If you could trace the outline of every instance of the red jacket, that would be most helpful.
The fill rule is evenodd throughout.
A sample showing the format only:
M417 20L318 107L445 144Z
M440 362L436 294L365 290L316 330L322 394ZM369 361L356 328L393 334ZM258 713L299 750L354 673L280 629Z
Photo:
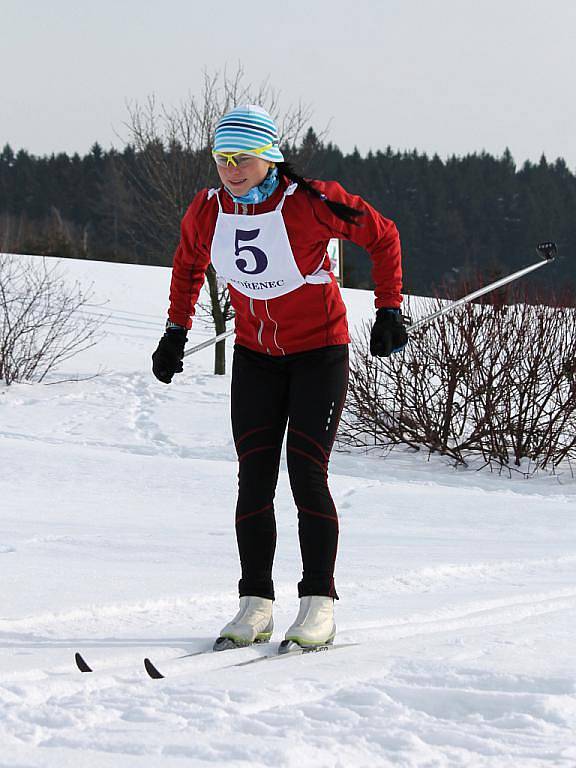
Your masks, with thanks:
M336 182L315 180L314 185L331 200L341 202L364 211L358 225L348 224L334 215L325 203L299 187L294 194L285 199L282 213L296 263L304 277L316 271L325 253L323 268L329 270L329 259L326 253L328 241L332 238L349 240L368 250L373 263L372 274L375 286L375 306L397 308L401 305L401 249L397 228L391 220L385 218L360 197L349 194ZM251 299L229 286L235 317L236 342L253 350L275 355L280 355L349 342L346 311L337 282L333 275L331 282L324 284L306 284L289 293L273 299ZM218 213L218 203L215 195L208 199L208 190L204 189L197 194L182 220L180 241L174 257L170 294L169 320L190 329L197 300L210 259L210 250ZM279 186L270 198L257 205L240 206L222 189L219 194L224 213L258 214L275 210L289 182L282 176Z

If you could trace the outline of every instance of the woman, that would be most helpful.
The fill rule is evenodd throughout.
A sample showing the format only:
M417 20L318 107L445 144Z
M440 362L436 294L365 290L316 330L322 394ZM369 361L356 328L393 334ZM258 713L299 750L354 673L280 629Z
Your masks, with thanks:
M284 434L288 425L287 460L290 483L298 513L303 575L299 585L300 609L281 646L284 651L296 645L313 647L331 643L335 634L333 603L337 596L333 578L338 538L338 517L327 484L328 464L347 390L349 339L345 307L326 252L330 238L348 239L364 247L372 257L377 313L371 336L371 354L385 356L402 348L408 339L401 315L401 252L397 228L359 197L348 194L337 182L308 181L297 175L280 152L277 128L269 114L257 105L238 106L222 117L216 129L213 154L222 187L198 192L183 219L180 242L174 257L167 328L153 356L153 373L165 384L183 370L182 359L194 309L209 261L227 282L235 312L236 341L232 369L231 396L232 429L239 460L239 486L236 513L236 530L241 566L240 611L222 631L214 646L217 650L269 640L272 633L274 590L272 576L276 531L273 502Z

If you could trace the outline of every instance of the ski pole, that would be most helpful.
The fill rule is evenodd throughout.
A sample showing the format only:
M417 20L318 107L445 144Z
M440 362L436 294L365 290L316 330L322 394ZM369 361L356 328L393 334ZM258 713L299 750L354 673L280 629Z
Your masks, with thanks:
M408 325L406 329L408 333L412 333L424 324L436 319L477 298L489 292L505 285L520 277L533 271L554 260L557 253L557 245L553 242L543 242L536 246L536 248L543 260L517 271L469 294L449 304L437 311Z
M410 333L425 324L463 305L524 275L529 273L554 260L557 253L557 245L553 242L543 242L536 247L543 260L515 272L461 298L433 313L407 326L407 332ZM184 357L190 355L229 337L235 332L233 328L201 343L191 348L184 353Z
M220 341L230 336L234 333L234 329L232 329L222 333L211 339L209 339L191 348L185 352L183 356L185 357L199 351Z

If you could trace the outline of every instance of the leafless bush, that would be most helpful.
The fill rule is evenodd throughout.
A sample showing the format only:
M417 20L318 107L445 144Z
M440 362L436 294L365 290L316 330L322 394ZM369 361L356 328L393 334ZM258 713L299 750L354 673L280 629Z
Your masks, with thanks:
M0 254L0 381L4 381L6 385L21 381L41 381L61 363L95 344L99 321L92 316L84 316L80 311L91 301L91 295L83 293L79 285L69 286L59 273L57 265L50 265L46 259L36 259Z
M575 309L525 305L492 306L469 304L414 331L404 352L389 358L372 358L369 353L369 325L354 342L349 396L339 438L342 444L389 448L398 443L447 455L457 463L466 464L473 457L480 457L490 466L528 471L540 468L553 468L576 457L576 337L574 333ZM419 314L428 314L441 306L438 300L424 300L419 307Z

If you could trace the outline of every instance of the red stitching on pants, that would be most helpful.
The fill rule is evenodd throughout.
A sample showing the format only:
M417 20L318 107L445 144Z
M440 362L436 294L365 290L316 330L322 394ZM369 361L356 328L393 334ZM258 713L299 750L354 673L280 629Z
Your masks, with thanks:
M304 451L293 447L287 447L287 451L295 453L301 455L305 457L322 468L326 474L327 471L327 467L326 463L322 463L312 456Z
M264 512L267 510L272 508L272 504L269 504L264 507L258 510L248 513L236 518L236 524L250 517L255 516Z
M305 513L310 515L328 519L335 523L338 528L338 518L336 514L334 516L323 513L316 512L303 507L297 504L299 510Z
M258 452L261 452L266 450L278 448L276 445L266 445L268 446L263 446L255 448L250 450L238 457L238 461L239 463L245 458L251 454Z
M235 444L237 448L241 442L246 438L251 435L258 432L273 428L269 425L267 426L255 428L246 432L237 439Z
M289 428L289 432L293 433L306 439L319 449L327 462L329 459L329 455L323 447L316 441L307 434L293 428Z

